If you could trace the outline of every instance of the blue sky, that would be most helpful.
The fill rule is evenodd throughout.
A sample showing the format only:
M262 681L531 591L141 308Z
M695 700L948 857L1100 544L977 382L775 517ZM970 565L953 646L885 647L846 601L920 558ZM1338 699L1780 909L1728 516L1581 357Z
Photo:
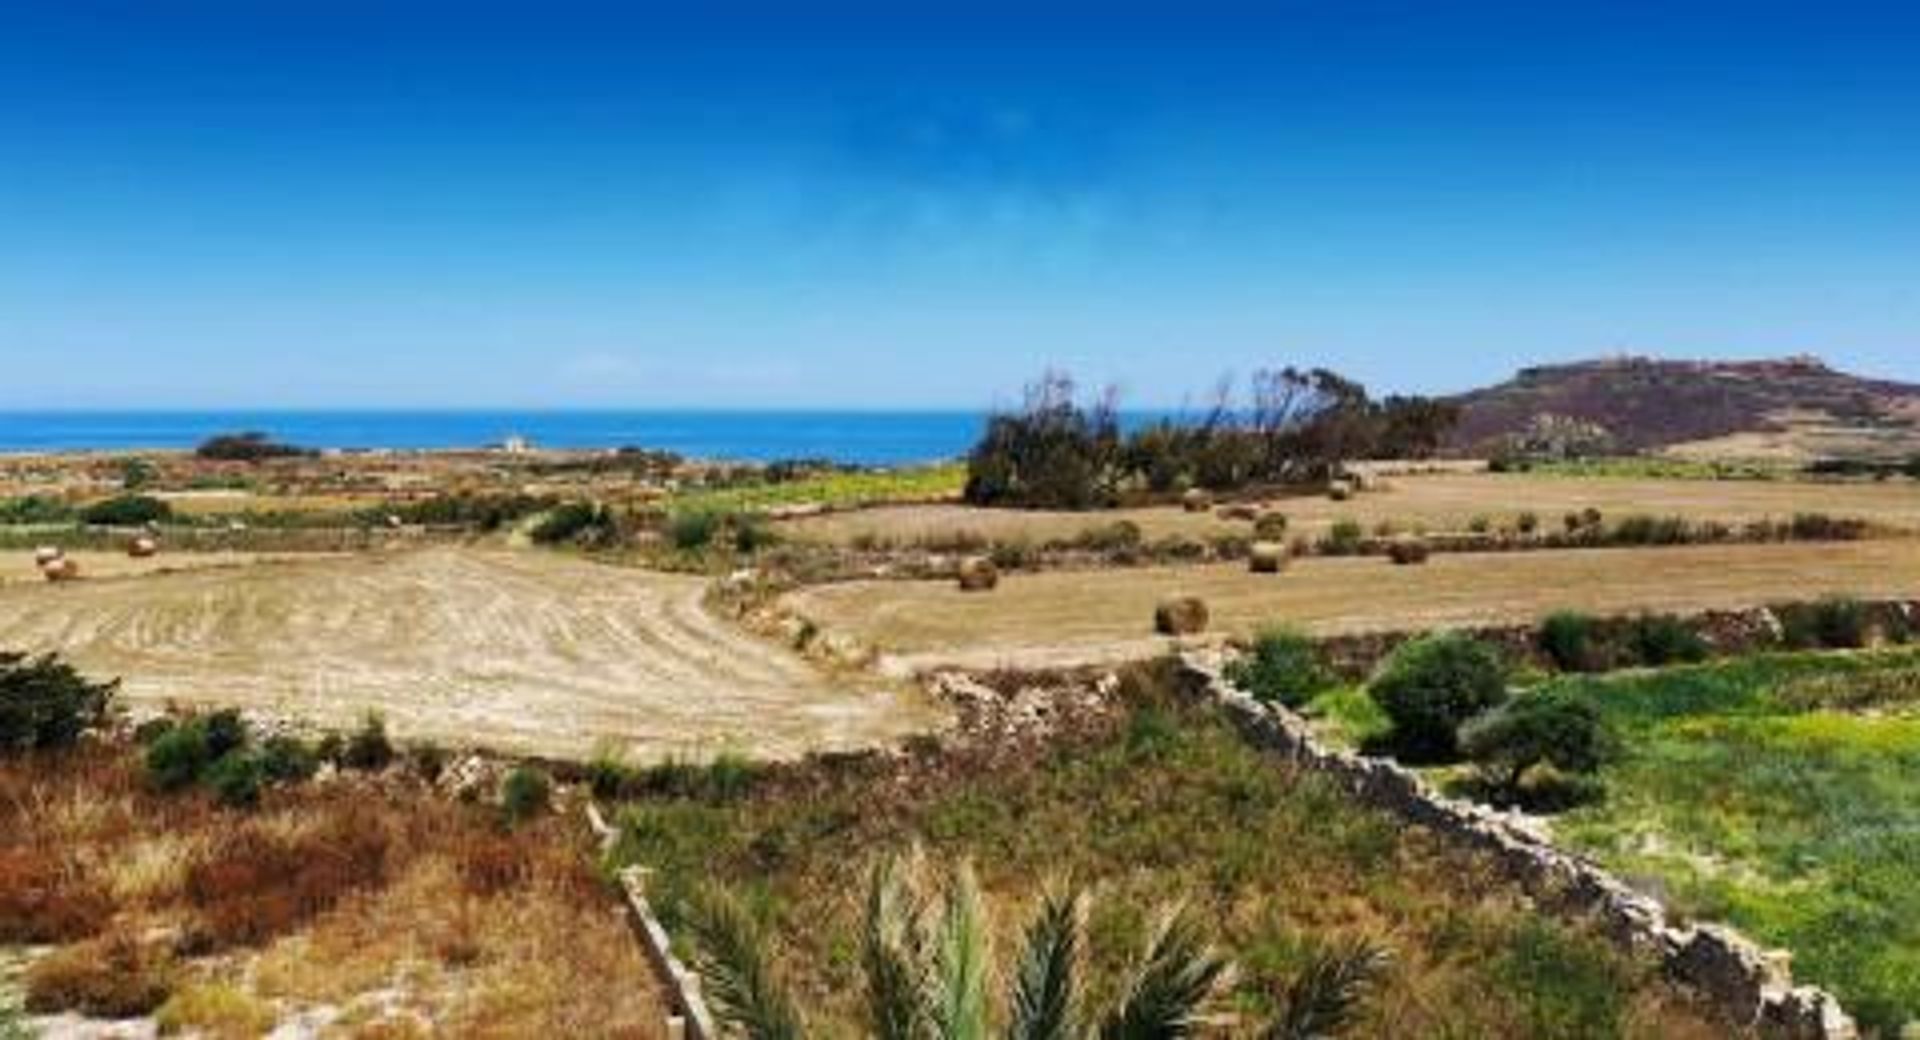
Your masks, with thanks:
M1816 352L1843 366L1920 381L1920 12L1894 4L1457 3L922 5L251 3L44 1L0 4L0 408L152 406L959 406L994 404L1048 364L1121 385L1133 404L1176 404L1227 374L1279 362L1329 364L1384 390L1446 391L1497 379L1521 364L1621 350L1696 357Z

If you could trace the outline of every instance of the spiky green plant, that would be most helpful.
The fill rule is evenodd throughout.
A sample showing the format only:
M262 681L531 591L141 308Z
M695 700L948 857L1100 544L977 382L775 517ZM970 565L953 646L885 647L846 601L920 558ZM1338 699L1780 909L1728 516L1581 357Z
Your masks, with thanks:
M1390 965L1390 957L1384 949L1365 940L1319 952L1284 989L1279 1000L1279 1012L1262 1034L1264 1040L1329 1040L1344 1030L1352 1021L1361 1003L1378 983Z
M1193 1035L1199 1024L1199 1013L1214 990L1228 979L1231 965L1213 949L1198 918L1185 906L1175 906L1161 912L1142 956L1129 979L1118 1005L1107 1014L1099 1030L1102 1040L1162 1040Z
M936 871L916 848L906 856L885 859L874 868L867 891L861 937L869 1031L882 1040L987 1040L994 1030L991 988L994 972L986 907L971 868ZM1198 1033L1206 1005L1231 977L1232 965L1212 946L1201 918L1183 905L1162 910L1116 1004L1098 1014L1084 1006L1089 900L1084 891L1055 884L1023 933L1020 948L1007 976L1005 1040L1175 1040ZM766 963L765 936L732 898L714 891L696 900L692 931L698 946L692 964L708 982L716 1015L749 1040L797 1040L805 1026L782 982ZM1280 995L1281 1014L1263 1034L1270 1040L1318 1040L1335 1035L1348 1024L1385 967L1385 955L1370 945L1336 949L1315 959Z
M805 1035L801 1017L786 985L768 963L766 938L758 923L737 900L718 892L711 892L691 902L688 924L696 945L692 966L705 979L713 1012L732 1025L748 1040L799 1040Z
M1011 982L1009 1040L1077 1040L1082 1035L1082 961L1088 899L1081 893L1062 886L1055 886L1026 930L1020 956L1015 966Z

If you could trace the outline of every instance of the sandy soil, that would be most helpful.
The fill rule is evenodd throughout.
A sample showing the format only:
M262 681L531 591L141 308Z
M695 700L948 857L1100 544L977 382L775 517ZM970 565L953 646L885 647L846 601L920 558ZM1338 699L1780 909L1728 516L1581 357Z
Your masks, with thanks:
M1288 516L1295 530L1314 534L1342 518L1353 518L1370 527L1384 519L1405 528L1420 523L1435 531L1464 529L1478 515L1500 522L1530 510L1546 525L1558 525L1565 513L1593 507L1614 518L1637 513L1684 516L1735 522L1813 511L1872 520L1891 526L1920 529L1920 486L1908 481L1879 484L1558 477L1518 474L1446 473L1387 477L1387 488L1338 503L1322 496L1275 499L1267 504ZM865 533L903 541L969 532L992 538L1060 539L1123 518L1139 524L1148 538L1248 531L1248 523L1221 520L1211 513L1190 514L1173 507L1086 513L976 509L960 505L888 507L787 521L781 528L796 537L843 542Z
M1729 546L1436 555L1425 567L1396 567L1380 558L1306 559L1281 576L1252 575L1239 565L1006 575L992 594L962 594L949 582L861 582L803 590L788 596L787 605L823 627L879 646L899 669L951 663L975 666L1069 664L1147 656L1167 646L1150 632L1153 606L1170 593L1201 595L1211 607L1214 634L1245 633L1265 622L1285 621L1323 634L1531 619L1564 607L1604 612L1722 608L1840 593L1868 596L1920 596L1920 541L1902 539L1854 543Z
M0 646L61 649L90 672L123 675L128 699L244 705L341 726L377 708L398 735L559 755L586 755L604 739L646 758L737 749L782 757L812 748L860 745L927 728L933 711L908 690L827 678L801 659L733 629L701 607L704 580L596 565L555 554L444 548L124 579L0 587Z

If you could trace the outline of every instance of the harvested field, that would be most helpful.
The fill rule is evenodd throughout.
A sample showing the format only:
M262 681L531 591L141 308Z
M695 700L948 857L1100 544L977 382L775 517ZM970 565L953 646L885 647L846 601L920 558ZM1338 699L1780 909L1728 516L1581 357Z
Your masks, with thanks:
M1241 564L1009 575L992 594L964 596L946 582L860 582L804 590L787 597L787 605L826 629L869 642L913 668L937 663L1039 666L1142 657L1164 648L1166 642L1150 635L1154 605L1168 594L1198 595L1211 608L1211 633L1246 633L1264 622L1287 621L1324 634L1529 620L1563 607L1605 613L1728 608L1839 593L1870 597L1920 595L1920 541L1893 539L1850 543L1575 550L1498 554L1443 554L1424 567L1396 567L1379 558L1302 559L1283 576L1251 574Z
M297 558L312 558L312 554L296 557L284 554L266 554L235 551L179 552L163 551L154 557L132 558L123 551L89 550L71 550L64 554L78 562L83 578L136 576L212 567L237 567L258 563ZM30 550L13 550L5 553L6 565L0 569L0 586L24 583L35 585L44 584L45 580L35 564Z
M446 548L116 580L0 589L0 646L64 651L90 673L125 676L128 700L233 705L347 726L368 710L379 710L400 737L581 757L605 740L643 759L735 748L777 758L813 748L860 745L924 729L933 717L916 696L894 688L830 679L796 656L734 630L702 607L705 580L602 566L555 554Z
M1739 522L1811 512L1866 519L1890 526L1920 530L1920 483L1820 483L1793 481L1728 481L1478 473L1440 473L1387 477L1384 490L1364 493L1344 503L1319 495L1272 499L1266 504L1290 517L1293 533L1319 533L1338 519L1351 518L1371 527L1385 520L1403 529L1420 525L1435 531L1465 529L1476 516L1507 524L1522 512L1535 512L1543 526L1558 526L1564 513L1595 507L1612 520L1637 513ZM900 542L952 540L959 533L993 539L1059 540L1122 519L1138 524L1148 540L1174 535L1199 536L1249 530L1246 522L1226 521L1211 513L1186 513L1178 506L1093 512L997 510L954 505L927 505L884 508L797 519L780 526L795 537L845 544L863 536Z

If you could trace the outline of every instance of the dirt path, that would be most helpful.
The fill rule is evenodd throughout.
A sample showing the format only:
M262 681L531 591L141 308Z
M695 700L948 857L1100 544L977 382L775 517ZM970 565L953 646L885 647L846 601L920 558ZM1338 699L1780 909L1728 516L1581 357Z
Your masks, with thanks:
M440 549L44 586L0 587L0 646L63 650L90 672L123 675L128 699L254 706L334 724L350 724L371 708L380 710L398 734L562 755L585 755L604 739L646 758L735 747L761 755L788 756L810 748L854 746L926 728L933 716L916 695L891 687L830 679L797 657L739 632L702 608L703 579L600 566L549 553Z
M1284 621L1324 633L1528 620L1562 608L1615 612L1733 607L1838 593L1866 596L1920 596L1920 541L1903 539L1853 543L1624 549L1438 555L1425 567L1396 567L1379 558L1306 559L1279 577L1247 574L1243 564L1012 575L992 594L962 594L949 582L861 582L804 590L788 597L787 605L828 631L848 634L882 649L899 669L938 664L1038 667L1142 657L1164 649L1167 642L1151 635L1151 615L1158 598L1175 593L1200 595L1211 606L1214 633L1245 633L1265 622Z

